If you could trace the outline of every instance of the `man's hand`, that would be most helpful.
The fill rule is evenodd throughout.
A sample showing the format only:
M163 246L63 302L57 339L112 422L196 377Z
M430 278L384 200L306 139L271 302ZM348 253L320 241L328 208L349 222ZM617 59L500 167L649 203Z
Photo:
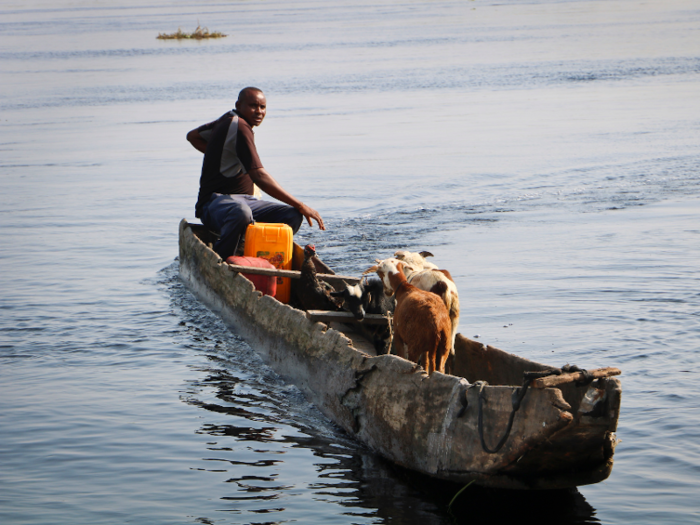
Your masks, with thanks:
M301 202L301 205L297 208L300 213L305 217L309 225L309 226L313 226L312 219L317 221L320 230L326 230L323 220L319 213L317 211Z

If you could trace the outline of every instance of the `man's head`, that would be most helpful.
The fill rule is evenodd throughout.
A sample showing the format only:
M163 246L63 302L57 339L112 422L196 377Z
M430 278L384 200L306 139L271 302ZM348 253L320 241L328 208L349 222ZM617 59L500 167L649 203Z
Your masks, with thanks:
M235 105L237 113L252 127L260 125L265 117L266 111L266 99L263 93L260 89L253 87L247 87L240 91L237 101Z

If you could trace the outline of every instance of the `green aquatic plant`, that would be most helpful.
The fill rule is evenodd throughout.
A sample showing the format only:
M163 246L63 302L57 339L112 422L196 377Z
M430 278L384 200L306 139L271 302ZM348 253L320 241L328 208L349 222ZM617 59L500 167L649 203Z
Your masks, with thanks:
M228 36L218 31L214 32L210 32L206 27L202 28L199 24L196 29L191 33L183 32L179 27L177 32L168 34L164 33L159 33L156 39L196 39L198 40L212 38L222 38Z
M454 496L448 505L448 510L450 514L454 517L452 513L452 506L453 504L456 500L469 486L473 484L475 480L472 480L459 490Z

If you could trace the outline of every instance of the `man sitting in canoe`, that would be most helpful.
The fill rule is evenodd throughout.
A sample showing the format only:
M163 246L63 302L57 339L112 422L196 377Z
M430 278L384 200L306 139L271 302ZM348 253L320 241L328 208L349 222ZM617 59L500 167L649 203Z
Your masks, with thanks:
M196 149L204 154L198 199L194 213L209 230L219 233L220 237L213 249L224 259L235 253L240 239L248 225L256 221L267 223L286 223L296 233L305 217L311 226L314 219L321 230L326 230L320 214L291 195L266 171L259 159L254 141L253 127L261 125L266 113L266 99L262 91L253 87L246 87L240 93L234 109L214 121L196 128L187 134L187 139ZM271 196L286 204L261 200L254 194L256 185Z

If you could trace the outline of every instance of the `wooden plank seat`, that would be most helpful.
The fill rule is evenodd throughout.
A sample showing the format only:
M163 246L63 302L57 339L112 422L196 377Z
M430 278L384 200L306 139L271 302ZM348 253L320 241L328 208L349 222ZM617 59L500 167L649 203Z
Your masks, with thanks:
M231 271L238 273L243 273L259 275L274 276L295 279L300 279L301 272L296 270L288 270L265 268L257 268L238 265L227 263ZM317 273L316 277L321 280L328 282L333 285L345 283L353 285L359 283L361 278L331 274Z
M315 322L322 322L327 324L334 322L360 324L369 324L373 325L388 324L388 317L378 314L366 314L363 320L357 320L351 312L337 311L310 310L306 312L307 318Z

